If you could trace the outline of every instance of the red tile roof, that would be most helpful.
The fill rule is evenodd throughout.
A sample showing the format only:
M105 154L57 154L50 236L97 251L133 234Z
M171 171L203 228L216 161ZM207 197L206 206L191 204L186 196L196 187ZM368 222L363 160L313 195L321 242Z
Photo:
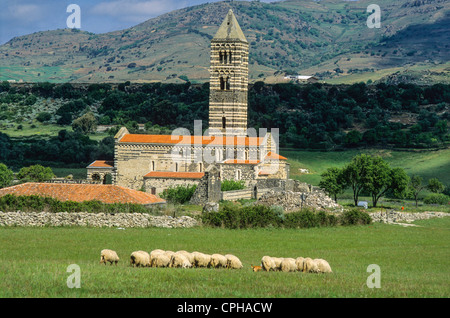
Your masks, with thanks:
M283 160L287 160L287 158L273 152L268 152L268 153L265 158L266 159L274 159Z
M151 172L150 172L143 177L148 178L172 178L191 179L200 179L204 176L204 172L183 172L157 171L153 171Z
M97 184L69 184L47 183L26 183L1 189L0 190L0 197L9 194L20 196L31 195L37 195L45 197L51 197L63 201L73 201L80 202L93 200L97 200L106 203L133 203L146 205L158 203L162 203L166 202L158 196L143 192L126 188L121 186Z
M86 168L114 168L114 161L102 160L97 160L93 162Z
M263 143L264 138L260 137L229 137L221 136L223 137L205 136L183 136L161 135L128 134L126 134L121 138L119 142L124 143L150 143L173 144L192 144L213 145L223 145L258 146Z
M257 160L244 160L234 159L230 159L223 162L226 164L257 164L261 161Z

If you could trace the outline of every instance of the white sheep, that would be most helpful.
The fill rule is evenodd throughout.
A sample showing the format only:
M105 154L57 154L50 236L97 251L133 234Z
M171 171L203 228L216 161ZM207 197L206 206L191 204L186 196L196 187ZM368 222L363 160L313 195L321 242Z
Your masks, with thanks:
M150 265L150 254L144 251L136 251L132 253L130 257L130 264L134 267L149 267Z
M293 272L297 271L297 269L296 260L293 258L283 258L280 265L280 270L284 272Z
M174 253L171 258L170 260L169 267L175 267L188 268L192 267L192 265L184 254L180 253Z
M316 262L312 259L308 257L304 259L303 266L303 272L308 273L317 273L318 271L318 267Z
M215 253L211 255L211 266L214 268L222 268L220 267L226 268L227 266L227 258L223 255Z
M303 267L304 259L303 257L297 257L296 260L297 270L299 271L303 271Z
M270 270L274 271L276 267L275 262L272 258L273 257L267 256L263 256L261 260L261 265L262 269L266 271L270 271Z
M184 255L188 260L191 264L194 263L194 258L192 254L193 253L190 253L184 250L179 250L181 251L177 251L176 253L180 253Z
M155 254L151 259L151 267L168 267L170 263L170 258L164 253L157 253L159 254Z
M109 261L111 266L114 262L116 266L118 264L119 258L116 252L112 250L108 249L103 249L101 252L101 257L100 264L103 263L106 265L107 261L108 263Z
M165 252L164 250L164 253L168 258L169 256L169 260L175 252L170 250L166 250Z
M316 262L317 268L317 272L320 273L330 273L332 272L331 268L329 264L326 260L322 259L314 259L315 264Z
M193 266L198 267L209 267L211 262L211 255L195 251L195 252L190 253L193 255L194 259Z
M227 260L227 268L234 269L238 269L243 268L242 262L239 259L239 258L234 255L230 254L226 254L225 257Z
M273 257L272 258L275 263L275 269L276 271L280 271L281 269L281 263L283 260L283 258Z

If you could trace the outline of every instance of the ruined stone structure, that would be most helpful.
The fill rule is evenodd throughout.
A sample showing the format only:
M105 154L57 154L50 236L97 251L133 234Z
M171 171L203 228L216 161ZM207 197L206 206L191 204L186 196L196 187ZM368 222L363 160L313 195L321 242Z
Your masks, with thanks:
M259 137L247 129L248 43L231 9L211 42L211 73L209 115L209 130L205 135L189 135L185 133L168 135L155 135L131 134L123 126L115 136L114 164L110 167L99 167L100 163L92 164L88 167L88 177L100 174L100 178L104 178L105 173L112 173L113 184L135 189L140 189L153 194L160 194L164 189L179 185L198 185L195 197L200 201L220 201L220 180L243 180L248 189L256 189L259 183L264 188L268 179L285 180L289 179L289 165L284 157L277 154L277 144L273 134L269 133Z

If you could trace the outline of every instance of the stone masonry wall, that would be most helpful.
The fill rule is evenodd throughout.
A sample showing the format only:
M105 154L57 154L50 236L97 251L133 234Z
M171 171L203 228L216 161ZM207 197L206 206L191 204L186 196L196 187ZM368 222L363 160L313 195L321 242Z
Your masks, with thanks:
M140 228L156 227L169 228L187 228L194 227L199 225L197 221L191 217L185 216L175 218L170 216L155 216L144 213L118 213L114 214L79 212L62 212L58 213L42 212L22 212L0 212L0 226L13 226L34 227L57 226L73 226L96 227Z

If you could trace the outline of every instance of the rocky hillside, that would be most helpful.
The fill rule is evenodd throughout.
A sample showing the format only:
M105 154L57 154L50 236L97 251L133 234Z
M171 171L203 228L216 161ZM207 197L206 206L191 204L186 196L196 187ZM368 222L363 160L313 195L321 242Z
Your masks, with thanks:
M374 81L395 73L413 71L412 81L423 80L423 72L434 72L427 82L448 81L450 73L449 54L450 37L448 33L450 3L445 0L380 0L376 2L381 7L381 29L369 29L365 23L369 15L367 8L373 1L369 0L353 1L331 0L318 1L308 0L290 0L273 3L265 3L254 1L215 2L174 11L149 20L132 28L103 34L95 34L79 30L63 29L41 32L14 38L0 47L0 80L10 79L27 81L74 82L147 82L151 81L180 82L186 81L201 82L209 80L209 49L210 41L228 10L232 8L250 44L250 81L278 82L286 74L318 75L322 80L366 81L370 79Z

